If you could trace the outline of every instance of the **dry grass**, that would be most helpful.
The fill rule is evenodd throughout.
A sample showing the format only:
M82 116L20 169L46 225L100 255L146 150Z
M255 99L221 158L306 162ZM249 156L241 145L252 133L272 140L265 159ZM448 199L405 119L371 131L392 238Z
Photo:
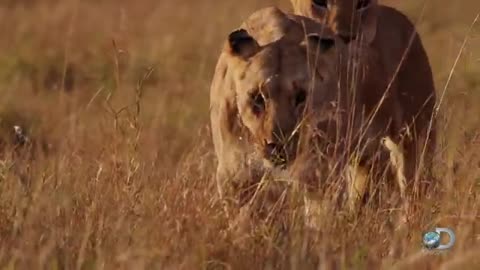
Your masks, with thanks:
M440 157L437 166L440 177L433 197L420 199L407 232L393 231L387 209L368 208L353 219L348 219L340 212L329 209L319 234L321 241L314 246L305 246L303 231L290 230L285 238L278 238L273 228L259 225L256 237L247 241L247 248L235 247L226 231L227 221L215 196L213 177L215 163L208 126L208 90L221 43L226 34L257 8L272 4L289 8L288 1L237 1L97 0L48 0L40 1L16 0L0 3L0 89L3 98L0 103L0 268L8 269L319 269L312 265L319 262L323 269L480 269L480 258L480 133L480 22L469 31L473 19L480 11L478 0L449 1L430 0L422 16L422 1L403 1L400 7L416 21L432 62L439 94L446 93L439 117L441 130ZM432 255L421 251L421 232L438 225L452 227L457 233L457 243L453 249L443 254ZM13 125L22 125L32 140L32 144L19 147L13 139ZM393 238L399 240L398 256L387 254ZM460 58L449 81L449 75L460 52ZM464 50L460 50L465 37L467 41Z

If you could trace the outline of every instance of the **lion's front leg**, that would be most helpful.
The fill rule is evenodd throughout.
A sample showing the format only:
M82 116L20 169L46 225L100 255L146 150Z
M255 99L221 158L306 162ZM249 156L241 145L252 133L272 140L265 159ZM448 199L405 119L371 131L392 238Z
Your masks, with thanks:
M304 206L305 224L306 228L316 231L319 231L321 228L322 208L321 201L317 198L314 196L309 196L309 194L305 194L303 198L304 200Z
M220 162L217 168L216 177L217 190L224 210L227 217L229 230L236 242L240 241L249 235L252 229L252 218L255 213L254 205L252 202L257 187L262 178L264 172L257 162L243 156L236 155L234 158L225 159Z
M367 168L359 164L359 162L353 161L347 166L346 171L347 184L348 206L349 210L352 214L357 209L366 192L369 177Z
M307 229L315 231L320 231L322 215L322 205L321 198L322 178L326 176L326 162L320 162L317 156L310 157L302 156L297 158L297 159L291 168L289 173L294 183L300 190L303 197L304 217L304 224Z
M230 189L228 181L229 177L229 174L225 167L222 163L219 163L216 173L215 178L216 185L219 198L220 201L223 207L224 211L228 218L230 217L231 209L230 204L228 201L229 194L231 194L232 193Z
M216 177L217 192L226 212L227 216L231 216L232 212L246 202L250 188L250 184L257 180L254 175L247 166L241 166L237 164L234 166L225 166L225 164L220 163L217 168Z
M240 171L245 168L238 167L232 168L224 165L224 163L220 162L217 168L216 177L217 192L228 222L228 232L231 236L237 245L241 246L251 230L251 208L248 204L241 207L238 198L241 191L234 188L238 185L239 177L247 175L247 173Z

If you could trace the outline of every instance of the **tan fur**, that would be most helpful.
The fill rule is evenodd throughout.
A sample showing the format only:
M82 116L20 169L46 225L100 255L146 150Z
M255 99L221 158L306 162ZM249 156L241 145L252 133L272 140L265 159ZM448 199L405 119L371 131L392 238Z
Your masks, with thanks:
M416 190L420 186L417 173L422 164L422 154L426 149L423 168L430 172L435 143L435 122L429 127L434 108L436 98L432 73L428 58L419 36L414 27L407 17L395 9L378 4L378 0L371 0L369 5L360 9L356 8L360 0L327 0L327 8L318 5L323 1L303 0L291 0L296 14L302 15L313 18L329 26L336 34L347 42L355 40L351 43L364 44L372 54L378 57L376 66L366 73L364 83L369 84L373 81L378 81L372 85L382 89L372 89L374 93L365 93L372 104L381 100L382 93L388 88L387 96L394 100L391 106L395 106L394 129L391 139L393 144L403 149L405 157L404 174L409 184L414 184ZM380 70L386 71L382 76L375 72ZM397 179L401 188L404 189L401 179ZM404 137L402 146L402 138L401 133ZM378 82L379 78L384 82Z
M328 36L322 29L321 25L309 19L285 14L276 8L268 8L255 12L241 26L247 31L232 32L229 39L234 43L227 41L218 60L211 86L210 99L211 124L214 145L218 161L216 177L220 195L227 201L233 200L240 204L244 204L244 189L251 184L258 182L264 173L277 166L269 153L268 143L276 144L283 153L285 161L280 167L289 165L296 157L299 138L299 130L306 116L304 108L315 107L314 114L319 115L328 110L330 102L337 99L337 80L336 65L341 42L336 39L332 48L315 50L315 39L308 39L304 34L316 31L317 37ZM261 113L255 112L256 97L260 95L264 105ZM306 101L297 106L295 102L303 90L306 94ZM240 194L233 199L232 194Z

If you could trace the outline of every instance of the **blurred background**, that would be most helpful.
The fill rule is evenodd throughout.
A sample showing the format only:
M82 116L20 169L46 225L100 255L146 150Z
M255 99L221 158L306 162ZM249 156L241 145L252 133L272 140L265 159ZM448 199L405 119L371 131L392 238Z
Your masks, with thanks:
M103 102L106 93L114 92L117 99L132 93L131 89L150 67L155 69L145 84L148 105L144 106L144 116L155 122L147 126L161 128L164 139L171 132L180 136L176 129L195 130L207 121L208 89L216 59L225 36L253 11L263 6L276 5L290 11L289 1L245 1L240 5L235 1L192 1L174 4L170 1L92 1L16 0L3 2L1 6L2 34L0 65L0 79L5 109L18 103L28 103L29 111L53 108L47 104L53 101L59 111L65 102L76 101L66 106L75 111L74 106L83 106L98 91L97 97L91 102L92 108ZM418 27L432 62L438 90L442 91L465 37L480 5L475 1L457 1L403 1L385 1L407 13ZM478 92L479 49L478 26L472 31L447 93L456 96ZM179 119L159 121L157 114L161 111L166 113L182 111L171 115ZM35 112L35 117L42 117L49 112ZM55 116L66 115L57 111ZM23 108L11 109L18 111Z
M155 267L186 269L207 264L212 253L233 265L242 265L251 259L251 266L262 262L271 253L240 253L228 256L229 242L216 236L225 223L212 196L214 164L209 127L209 87L220 48L227 35L258 8L276 5L287 11L291 10L289 1L219 0L184 1L152 0L2 0L0 4L0 156L0 265L17 269L45 267L71 269L123 268L127 269ZM480 241L471 237L480 231L477 218L480 194L480 165L477 151L480 147L480 23L472 24L480 9L479 0L461 0L397 1L382 1L405 12L417 26L433 67L438 96L445 94L439 115L441 159L437 165L444 174L451 173L450 185L456 188L446 195L450 203L442 207L444 215L431 213L420 216L417 232L433 218L437 221L451 218L451 213L471 213L466 220L454 219L457 225L466 229L457 236L465 252L447 258L439 257L429 266L456 261L471 263L474 258L467 242ZM356 266L378 266L385 259L376 253L383 251L382 235L346 236L340 241L364 243L358 250L355 245L338 251L347 267L352 257ZM13 125L19 125L33 142L29 149L20 149ZM365 217L364 224L374 223L371 228L382 231L383 221ZM350 229L332 225L333 231ZM405 247L403 256L408 258L409 249ZM416 246L414 238L406 246Z
M0 45L0 90L3 96L0 114L6 129L10 129L12 122L26 121L27 129L45 136L63 136L67 130L76 134L87 125L95 126L94 123L73 124L71 116L88 103L90 108L79 117L91 115L90 122L100 121L106 95L111 94L111 103L120 108L132 101L133 89L149 68L155 69L144 82L143 123L155 137L149 147L149 151L167 141L168 149L161 149L163 154L177 156L187 147L191 137L189 131L194 131L208 124L208 97L209 85L221 45L226 35L256 9L270 5L276 5L289 12L290 6L289 1L244 1L240 4L236 1L193 1L175 2L163 0L117 1L102 0L94 1L67 0L63 1L4 0L0 6L2 41ZM480 8L478 1L472 0L452 1L436 0L432 1L383 1L389 5L394 6L407 13L417 26L430 57L439 94L444 90L451 70L470 27ZM470 108L468 112L459 111L454 114L471 113L477 115L479 96L480 36L478 23L469 34L467 43L456 66L454 75L448 85L446 103L454 102L459 110ZM462 121L476 121L476 117L461 117Z

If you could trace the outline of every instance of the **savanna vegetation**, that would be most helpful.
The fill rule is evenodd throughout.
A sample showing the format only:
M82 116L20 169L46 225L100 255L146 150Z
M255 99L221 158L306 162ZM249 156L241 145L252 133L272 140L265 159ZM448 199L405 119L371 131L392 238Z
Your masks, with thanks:
M347 219L338 208L328 209L315 245L308 244L302 231L290 230L280 236L267 224L259 224L256 232L241 245L236 245L227 231L228 221L217 198L214 179L215 161L209 130L209 86L221 46L228 33L256 9L273 4L290 11L289 1L219 0L188 1L146 0L129 1L125 0L3 0L0 6L0 269L480 269L480 18L480 1L474 0L382 1L405 12L417 26L433 66L439 105L438 124L439 128L438 157L435 166L438 179L431 197L418 199L407 233L395 231L388 216L395 210L380 207L368 208L353 219ZM454 248L441 254L425 253L421 245L422 232L436 226L454 228L457 238ZM394 255L388 249L394 241L399 245ZM295 224L296 210L291 208L290 221Z

